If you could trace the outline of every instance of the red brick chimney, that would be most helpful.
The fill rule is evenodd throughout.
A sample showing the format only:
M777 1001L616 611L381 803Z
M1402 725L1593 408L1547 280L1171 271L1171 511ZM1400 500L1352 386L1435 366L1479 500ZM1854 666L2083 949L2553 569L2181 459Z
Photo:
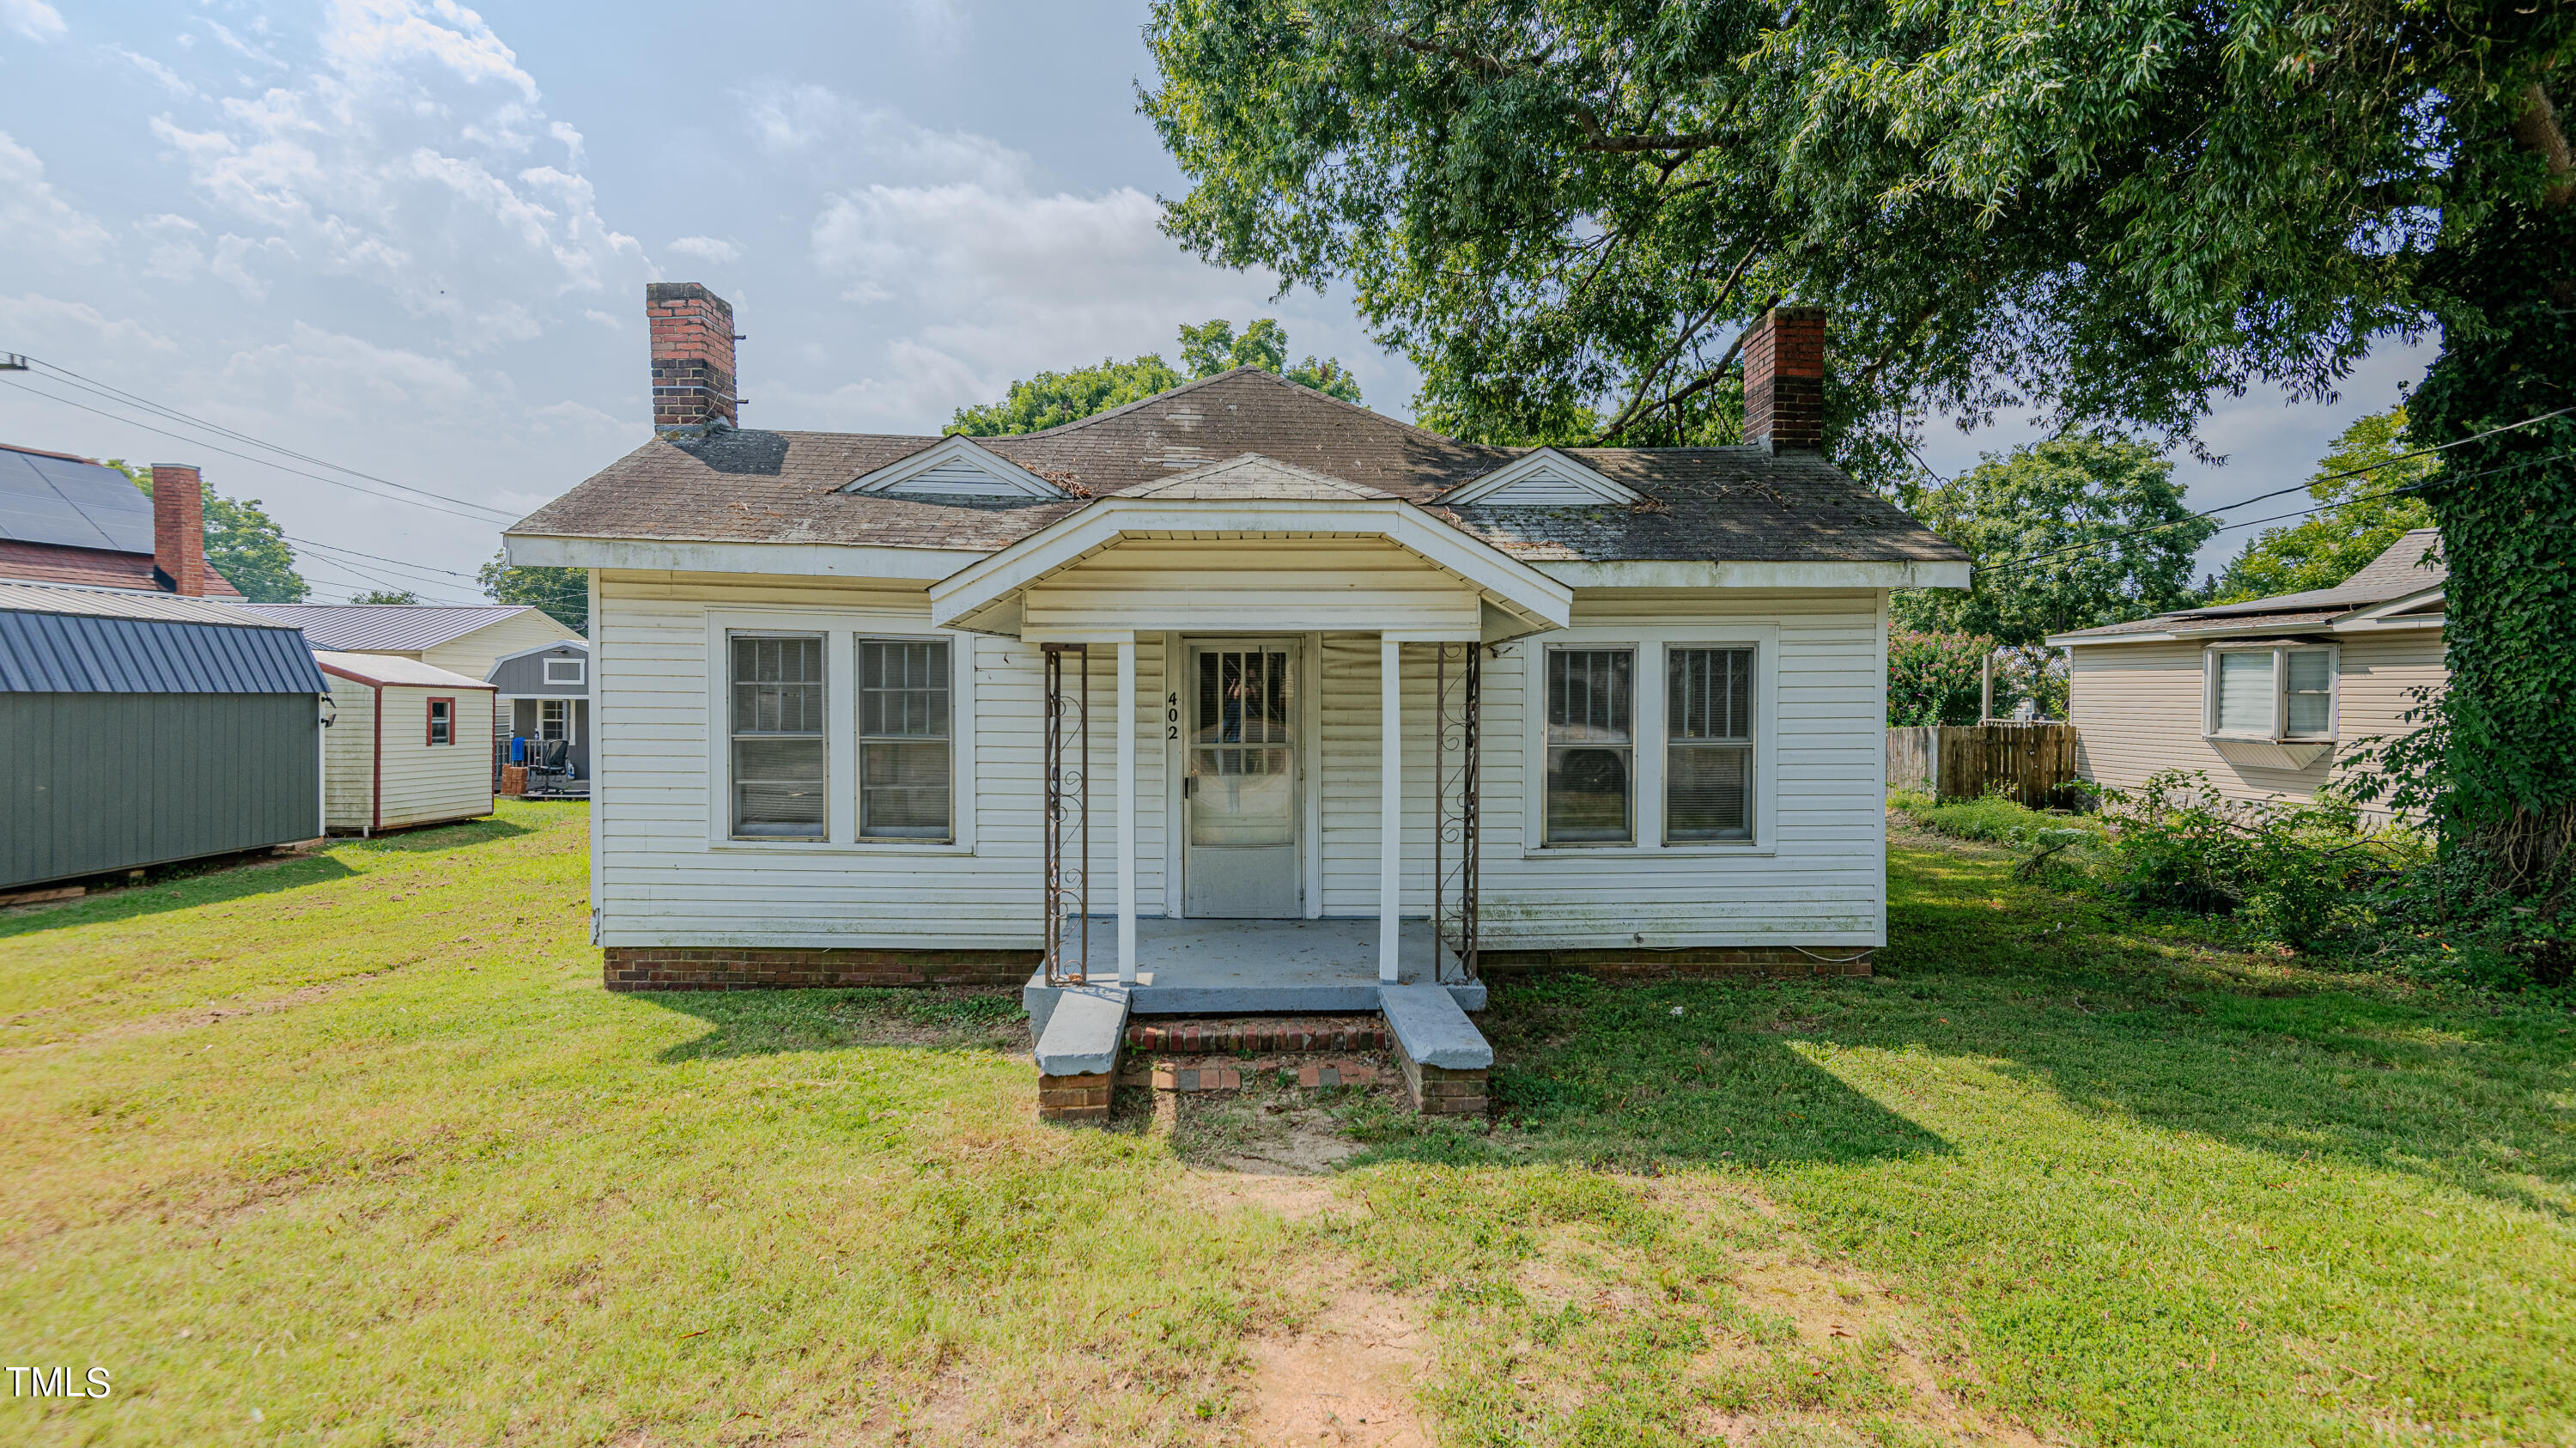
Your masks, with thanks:
M152 469L156 583L182 596L199 597L206 593L202 486L199 468L189 464L153 464Z
M1825 310L1817 307L1775 306L1757 321L1743 348L1746 441L1775 451L1786 448L1818 449L1823 442L1823 397Z
M700 427L714 421L737 426L737 405L744 400L735 397L735 335L731 305L698 283L656 283L647 283L647 312L651 346L653 421L657 433Z

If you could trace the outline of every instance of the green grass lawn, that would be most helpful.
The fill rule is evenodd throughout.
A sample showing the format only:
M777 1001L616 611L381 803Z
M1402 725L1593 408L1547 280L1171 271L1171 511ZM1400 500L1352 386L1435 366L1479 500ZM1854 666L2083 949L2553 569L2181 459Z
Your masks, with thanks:
M1040 1128L1016 1003L1001 993L822 992L650 997L607 995L587 935L581 810L510 802L497 819L0 915L1 1351L10 1365L109 1371L112 1397L0 1402L0 1441L51 1444L578 1444L1286 1441L1289 1398L1358 1405L1379 1373L1403 1411L1334 1425L1342 1441L1467 1443L2564 1443L2576 1440L2576 1050L2564 1012L2309 971L2187 924L2141 924L2012 880L2002 851L1901 833L1891 854L1892 942L1870 980L1616 987L1562 980L1496 989L1498 1125L1425 1124L1357 1092L1305 1109L1272 1086L1174 1118L1134 1100L1111 1132ZM1326 1178L1243 1178L1205 1165L1219 1118L1323 1120L1359 1149Z

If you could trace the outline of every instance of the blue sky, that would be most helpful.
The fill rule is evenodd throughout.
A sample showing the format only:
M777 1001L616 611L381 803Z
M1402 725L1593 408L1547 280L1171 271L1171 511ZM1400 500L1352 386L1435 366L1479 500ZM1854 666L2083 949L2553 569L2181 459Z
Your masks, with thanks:
M433 598L471 598L466 572L497 549L498 520L531 510L649 435L641 284L654 279L704 281L736 304L746 425L922 432L1029 371L1173 347L1180 322L1278 315L1297 351L1340 356L1378 409L1406 416L1416 374L1369 344L1342 297L1302 292L1272 304L1273 279L1204 266L1157 233L1155 197L1182 184L1135 107L1143 3L642 5L462 5L443 0L0 2L0 345L267 442L471 503L471 518L393 503L213 451L220 439L145 432L133 409L44 376L30 385L121 415L107 418L0 384L0 441L80 453L201 463L219 491L262 498L290 534L341 552L304 556L319 598L398 580ZM2202 435L2230 467L2183 466L2196 498L2215 504L2302 477L2333 433L2419 376L2428 352L2388 346L2331 403L2293 408L2271 393L2220 401ZM2024 435L2012 426L1966 438L1936 423L1931 460L1951 471Z

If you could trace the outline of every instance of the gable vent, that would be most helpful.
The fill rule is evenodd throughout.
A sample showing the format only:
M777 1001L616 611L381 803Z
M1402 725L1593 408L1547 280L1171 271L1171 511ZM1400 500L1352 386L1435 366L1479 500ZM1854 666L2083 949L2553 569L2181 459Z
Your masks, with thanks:
M972 462L957 460L934 467L883 489L885 493L895 495L938 495L984 497L1027 497L1027 490L1016 482L998 476Z
M1459 487L1438 500L1444 503L1507 506L1576 506L1636 503L1640 494L1550 447L1525 456L1508 466Z

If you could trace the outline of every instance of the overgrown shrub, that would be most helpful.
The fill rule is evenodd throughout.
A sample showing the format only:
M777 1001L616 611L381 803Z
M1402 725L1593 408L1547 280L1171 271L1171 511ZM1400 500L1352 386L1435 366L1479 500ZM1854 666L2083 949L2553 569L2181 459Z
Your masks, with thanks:
M2097 873L2106 890L2135 904L2239 916L2253 931L2305 949L2355 917L2367 899L2363 889L2423 860L2423 851L2405 827L2366 828L2356 802L2327 790L2311 801L2248 802L2224 798L2201 771L2163 771L2135 790L2102 789L2102 817L2110 830L2108 853Z
M1931 632L1895 627L1889 633L1887 722L1890 727L1974 724L1982 708L1982 662L1994 645L1990 638L1964 633Z

